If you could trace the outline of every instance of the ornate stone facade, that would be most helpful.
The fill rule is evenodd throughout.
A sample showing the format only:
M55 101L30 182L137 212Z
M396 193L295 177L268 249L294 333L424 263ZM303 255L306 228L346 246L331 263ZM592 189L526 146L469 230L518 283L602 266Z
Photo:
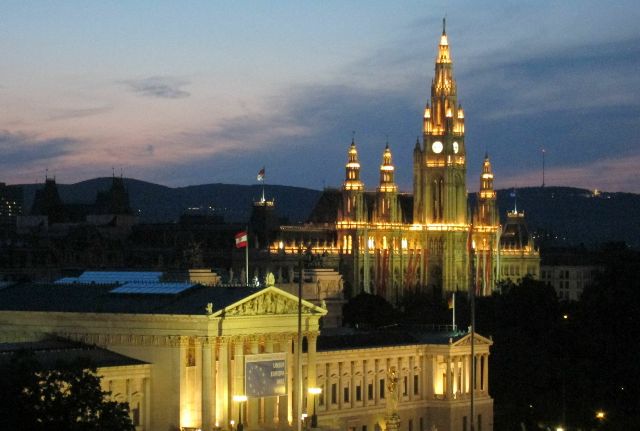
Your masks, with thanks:
M296 429L296 419L309 412L315 402L321 429L339 430L384 427L388 404L387 371L393 368L397 371L397 405L392 406L403 424L412 424L414 431L426 430L435 425L439 431L459 430L469 407L471 363L478 367L475 389L477 411L484 419L483 430L492 430L492 401L488 392L488 357L491 341L476 335L476 361L471 361L468 334L436 335L431 338L399 339L393 343L364 343L358 334L352 335L354 342L341 347L331 343L345 339L340 335L320 335L320 320L327 311L306 301L302 303L302 346L298 345L297 324L297 297L273 287L256 292L247 291L247 295L207 313L204 303L199 314L29 311L31 300L27 298L20 302L21 311L0 306L0 342L30 341L47 334L100 347L146 363L137 367L103 370L103 387L111 389L117 398L130 402L139 418L138 431L163 429L198 428L210 430L216 427L231 430L242 409L243 422L248 430ZM235 402L233 396L245 394L245 357L261 354L278 354L285 359L287 395L252 398L243 403ZM303 403L298 405L296 394L297 353L300 349ZM321 387L322 393L312 400L307 394L310 387ZM195 291L193 296L199 298L203 291ZM186 297L185 304L191 304L192 300ZM133 308L137 305L124 298ZM79 284L76 289L87 289Z

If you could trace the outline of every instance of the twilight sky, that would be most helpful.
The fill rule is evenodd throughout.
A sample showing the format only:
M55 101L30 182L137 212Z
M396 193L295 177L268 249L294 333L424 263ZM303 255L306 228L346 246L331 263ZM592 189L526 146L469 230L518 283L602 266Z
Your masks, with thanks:
M498 188L541 184L541 148L546 148L547 184L640 193L640 4L637 0L493 1L410 1L293 1L82 1L38 2L3 0L0 15L0 182L42 182L46 168L63 184L111 174L112 166L127 176L173 186L216 182L252 184L259 169L266 165L267 182L317 188L341 184L347 148L355 130L366 187L375 188L386 135L392 148L400 190L410 191L412 149L419 133L423 106L427 102L442 18L445 13L460 101L465 109L469 191L476 191L482 155L490 152Z

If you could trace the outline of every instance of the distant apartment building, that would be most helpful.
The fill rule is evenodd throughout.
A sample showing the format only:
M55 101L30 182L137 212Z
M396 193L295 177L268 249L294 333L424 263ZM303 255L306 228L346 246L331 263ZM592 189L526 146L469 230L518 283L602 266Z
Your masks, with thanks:
M594 281L596 276L603 270L603 265L597 254L588 252L583 249L554 249L543 253L540 271L540 280L550 285L555 289L558 299L568 301L578 301L586 287Z
M0 182L0 224L4 225L9 224L15 225L17 216L22 214L23 199L22 188L18 186L7 185Z

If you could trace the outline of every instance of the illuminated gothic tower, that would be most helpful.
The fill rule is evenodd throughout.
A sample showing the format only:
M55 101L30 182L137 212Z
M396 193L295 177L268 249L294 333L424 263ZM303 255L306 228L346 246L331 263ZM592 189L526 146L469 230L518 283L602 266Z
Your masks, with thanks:
M413 223L425 226L427 233L428 273L422 276L422 282L448 291L466 289L468 277L467 265L468 259L465 246L468 233L466 175L466 152L464 138L464 112L457 100L457 86L453 74L453 69L444 20L435 67L435 75L432 82L430 103L426 105L423 118L423 146L418 141L414 150L414 206Z
M394 167L392 163L392 155L387 143L383 156L383 160L380 169L380 183L377 191L376 200L375 221L381 223L396 223L400 221L397 194L397 187L394 181Z
M467 200L465 180L466 168L464 136L464 113L457 101L457 87L454 77L448 42L443 20L443 31L440 39L439 50L435 67L435 74L431 87L431 103L425 106L423 122L423 147L416 145L414 152L414 223L461 224L466 223L467 212L466 205Z
M348 152L348 161L346 165L346 171L345 180L343 184L343 195L342 220L349 222L360 222L365 221L366 217L363 194L364 190L364 185L360 178L360 165L355 142L353 139Z
M478 197L478 203L477 216L474 225L479 226L494 226L498 224L498 217L496 209L496 193L493 187L494 176L489 158L487 154L485 154L485 158L483 162L482 171L480 179L480 189Z
M495 286L497 268L499 261L498 247L499 241L499 220L496 208L496 193L493 187L494 176L488 155L485 156L480 177L480 188L477 198L477 208L473 220L473 240L475 245L474 262L476 289L477 295L490 295Z

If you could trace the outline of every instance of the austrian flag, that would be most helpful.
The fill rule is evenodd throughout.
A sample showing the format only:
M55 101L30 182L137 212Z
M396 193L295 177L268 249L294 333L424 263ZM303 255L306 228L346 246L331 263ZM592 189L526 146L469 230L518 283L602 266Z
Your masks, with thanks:
M235 236L235 242L236 248L240 248L247 247L248 243L248 238L246 230L241 232L237 233Z

